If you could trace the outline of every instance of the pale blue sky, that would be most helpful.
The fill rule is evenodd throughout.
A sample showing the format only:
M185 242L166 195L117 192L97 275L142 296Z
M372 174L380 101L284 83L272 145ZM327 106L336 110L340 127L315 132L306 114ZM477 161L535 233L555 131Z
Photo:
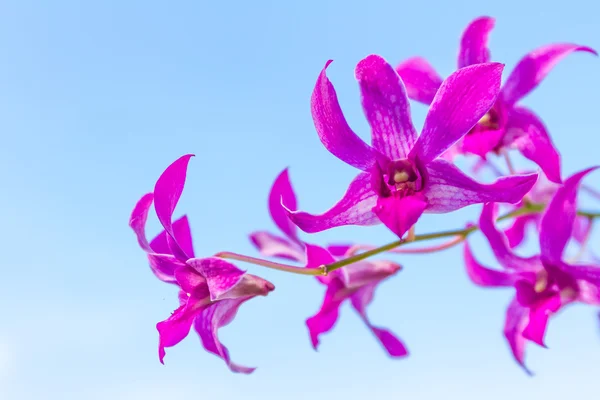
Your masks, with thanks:
M245 235L253 230L273 228L266 211L266 195L274 177L287 165L304 210L325 210L344 190L355 171L329 154L318 141L309 111L309 98L316 78L327 59L335 60L329 71L350 124L366 138L369 130L361 111L353 70L360 58L377 52L394 64L412 55L426 56L444 76L454 70L460 32L471 19L484 13L498 18L490 43L494 60L506 62L508 71L525 52L549 42L570 41L600 48L599 9L588 0L538 3L519 1L490 2L472 1L430 3L393 1L212 2L198 1L63 1L41 2L21 0L0 3L0 162L3 277L0 283L0 398L5 399L128 399L196 398L201 399L436 399L443 398L480 399L573 398L597 390L597 362L600 357L600 339L596 309L575 305L552 321L547 339L550 351L529 346L528 364L538 375L529 379L513 361L500 332L511 290L481 290L467 282L459 248L431 256L396 258L406 269L381 287L369 312L374 323L391 328L406 342L412 354L407 360L389 360L350 308L344 308L337 328L323 338L319 353L311 349L303 321L317 310L324 290L313 279L242 266L274 282L278 289L267 297L248 302L221 336L236 362L259 367L252 376L231 374L220 359L205 352L194 335L168 352L165 367L158 362L156 324L176 307L176 289L154 279L126 223L136 199L151 189L162 170L180 155L193 152L188 184L178 211L190 215L197 254L206 256L223 249L255 254ZM561 63L525 102L543 116L562 154L566 175L598 162L598 103L600 58L576 53ZM313 236L312 241L354 239L380 245L394 238L383 227L340 229ZM478 215L478 206L449 215L423 218L418 227L420 232L456 227ZM482 239L476 237L480 259L493 262ZM414 120L420 127L426 107L414 105ZM587 181L600 187L598 173ZM151 221L150 234L158 231L157 221Z

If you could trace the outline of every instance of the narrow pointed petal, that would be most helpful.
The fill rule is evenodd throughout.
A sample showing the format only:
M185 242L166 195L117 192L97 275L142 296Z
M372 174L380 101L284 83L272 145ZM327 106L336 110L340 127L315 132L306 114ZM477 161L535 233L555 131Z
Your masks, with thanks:
M530 309L529 320L523 332L523 337L545 348L544 338L548 322L551 315L559 310L561 306L561 299L559 293L543 301L541 305L539 305Z
M170 237L174 240L176 245L172 248L175 256L184 260L191 257L176 243L176 237L172 221L172 216L183 190L186 178L187 168L190 159L193 155L189 154L181 157L170 165L159 178L154 189L155 205L156 213L161 224Z
M326 69L333 60L329 60L326 64L319 76L311 98L311 107L313 119L319 137L324 146L334 155L348 164L362 170L369 170L375 160L375 151L354 133L347 123L338 102L337 95L333 86L326 75Z
M145 226L147 221L148 213L154 199L153 193L148 193L142 197L135 206L130 218L129 225L136 235L139 244L142 249L147 252L152 252L145 233Z
M508 287L513 285L514 281L512 274L504 271L493 270L484 266L477 261L473 255L469 244L465 241L464 252L464 256L467 274L472 282L479 286L486 287Z
M199 259L200 258L188 259L187 264L205 278L210 292L210 297L211 301L219 300L229 291L240 282L245 272L239 269L229 262L216 257L212 257Z
M408 356L408 351L404 344L389 330L372 325L366 313L366 307L372 302L377 282L364 287L355 292L351 297L351 301L352 305L360 316L367 326L373 333L390 356L396 358Z
M528 225L537 223L538 217L539 216L531 214L533 215L526 215L520 216L515 218L512 225L504 231L505 236L507 237L510 248L514 248L520 245L523 241L525 237L525 231Z
M377 196L372 187L371 177L370 173L361 173L351 182L348 189L340 201L323 214L315 215L300 211L287 210L290 219L304 232L313 233L344 225L359 225L364 226L378 224L379 220L372 210L377 201Z
M596 286L600 286L600 265L572 265L561 262L556 264L558 266L564 271L568 273L572 277L578 280L582 281L586 281Z
M482 184L470 178L452 164L442 160L435 160L427 165L428 179L423 191L429 203L426 212L435 213L451 212L469 205L488 202L497 202L516 203L522 200L523 196L532 188L537 179L537 174L517 175L499 178L490 184Z
M532 375L531 371L525 366L525 351L526 341L522 334L528 321L528 309L520 305L516 298L511 301L511 302L507 309L504 330L504 335L508 342L513 355L518 364L523 368L528 375Z
M355 74L360 86L362 95L362 103L365 115L372 129L372 146L392 160L406 158L417 138L417 133L412 123L409 102L404 86L400 78L391 65L378 55L370 55L358 63Z
M489 35L494 27L495 21L493 18L484 16L473 20L467 27L463 33L461 40L458 58L458 67L462 68L470 65L489 62L490 58L490 52L488 46L488 41Z
M551 182L561 183L561 171L560 154L554 145L542 121L532 112L524 108L516 107L509 112L505 136L510 142L505 141L504 145L517 148L524 156L539 165L542 170Z
M343 289L343 285L341 281L337 279L336 280L332 280L327 289L324 300L320 309L315 315L307 319L306 323L313 348L317 350L320 342L319 337L320 335L329 331L334 327L339 316L339 308L345 297L339 295L339 292Z
M204 309L196 319L194 325L195 329L199 335L205 349L223 359L231 371L247 374L253 372L256 368L247 367L236 364L231 361L228 349L219 341L218 334L219 328L228 325L234 318L241 304L250 299L244 298L242 299L231 299L219 301Z
M576 203L577 193L581 180L589 173L598 167L593 167L582 171L573 175L566 180L562 186L558 188L542 217L540 231L540 245L542 257L550 261L560 261L565 247L572 234L574 221L576 214Z
M435 159L462 137L490 110L496 100L499 90L503 64L497 63L486 63L474 65L460 69L448 77L442 84L435 96L426 117L422 132L409 156L420 159L422 163L427 163Z
M278 257L300 262L303 262L305 258L302 248L296 243L292 243L291 241L264 231L260 231L256 232L253 232L249 237L251 241L260 252L263 255L269 257Z
M497 208L494 203L486 203L483 207L479 222L479 226L482 232L486 237L494 254L498 261L504 268L516 270L534 270L541 267L540 261L537 257L525 258L519 256L512 252L506 237L495 225Z
M514 104L525 96L539 84L558 62L568 55L573 52L580 51L588 52L597 55L596 51L589 47L566 43L562 43L543 46L531 52L522 58L511 73L504 85L502 89L502 100L509 104Z
M172 225L176 240L175 246L180 245L183 251L191 257L193 257L194 253L190 227L186 214L175 221ZM164 254L171 254L172 252L171 248L174 244L170 245L169 236L164 229L163 231L150 242L150 246L154 252Z
M415 57L407 60L396 67L396 71L401 78L405 86L409 98L425 104L431 104L437 91L441 85L443 80L435 70L424 58L419 57Z
M374 211L383 224L400 238L416 223L428 205L426 198L418 194L402 197L393 195L385 198L381 197L377 199L377 204Z
M289 176L288 169L286 168L279 174L274 183L269 194L269 198L268 202L269 210L272 219L280 230L290 239L296 242L300 242L297 236L297 227L290 221L283 205L288 209L294 210L298 209L296 196L290 181Z

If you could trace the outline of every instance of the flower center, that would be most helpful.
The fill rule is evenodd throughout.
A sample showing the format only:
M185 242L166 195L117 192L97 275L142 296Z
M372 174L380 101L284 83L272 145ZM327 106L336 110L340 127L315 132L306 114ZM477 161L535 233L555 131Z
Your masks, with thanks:
M498 130L500 127L500 116L498 112L493 108L488 111L468 133L469 134L473 134L479 132L490 130Z
M414 164L410 161L406 159L398 160L391 163L387 172L387 183L392 191L410 192L411 193L421 190L422 186L422 181L420 173Z

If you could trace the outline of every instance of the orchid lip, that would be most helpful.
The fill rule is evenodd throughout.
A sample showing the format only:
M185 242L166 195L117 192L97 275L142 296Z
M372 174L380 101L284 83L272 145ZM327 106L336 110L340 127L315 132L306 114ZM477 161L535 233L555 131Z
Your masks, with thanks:
M391 162L386 169L386 172L382 171L384 180L387 184L390 193L399 192L407 194L416 192L421 190L423 186L423 182L422 175L416 165L408 159L402 159Z

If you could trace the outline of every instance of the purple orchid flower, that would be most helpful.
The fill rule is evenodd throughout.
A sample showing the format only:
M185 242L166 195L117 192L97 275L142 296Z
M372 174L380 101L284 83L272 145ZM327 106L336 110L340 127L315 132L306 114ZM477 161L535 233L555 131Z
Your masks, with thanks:
M288 210L291 220L303 231L312 233L343 225L371 225L381 222L400 237L415 223L423 212L445 213L473 204L493 201L514 203L520 201L537 180L537 174L501 178L491 184L485 185L472 180L453 165L438 157L472 128L487 112L494 103L498 93L503 65L498 63L479 64L460 69L443 82L433 98L420 137L411 123L409 102L401 79L391 66L380 56L370 55L357 64L356 77L361 88L363 109L372 129L372 146L367 145L349 127L339 106L336 93L326 74L328 62L318 78L311 101L313 119L321 141L330 152L346 163L363 171L350 184L346 193L338 203L321 215L312 215L305 212Z
M561 183L560 164L560 157L542 121L530 110L516 104L539 84L556 64L572 52L583 51L597 55L596 51L588 47L566 43L560 43L543 46L531 52L522 58L504 84L496 101L491 108L456 146L448 151L444 156L450 159L455 155L461 153L470 153L485 158L489 152L499 153L503 148L514 148L519 150L524 156L537 164L546 174L550 180L557 183ZM431 104L438 90L442 85L442 79L428 62L419 56L403 61L396 69L403 80L410 98L425 104ZM461 40L458 58L458 68L490 62L490 52L487 46L488 37L494 26L495 20L489 17L480 17L471 22L464 31Z
M569 264L562 260L564 250L572 232L576 214L576 201L577 191L581 178L596 168L591 168L573 175L567 179L554 195L541 221L540 242L541 254L526 259L513 253L508 244L507 237L493 224L496 218L494 204L485 204L480 220L480 229L488 240L496 258L505 270L494 270L481 265L474 257L467 242L464 249L467 272L470 278L475 284L485 287L515 287L516 293L507 310L504 334L517 362L529 373L524 362L526 341L528 340L545 347L544 337L550 316L569 304L578 302L595 305L600 304L600 267L594 266Z
M402 342L390 331L373 325L368 318L366 309L373 299L375 288L384 280L398 272L401 268L397 263L377 260L357 262L334 271L327 276L318 276L318 281L327 286L323 303L318 313L306 321L313 347L316 351L319 343L319 336L333 328L339 316L339 307L348 299L353 307L390 356L401 357L408 355L408 351ZM326 249L322 247L301 241L298 237L296 226L289 220L285 207L296 208L298 203L286 168L277 177L270 191L268 204L271 217L284 236L275 235L265 231L254 232L250 236L251 241L264 256L295 260L305 264L307 268L317 268L343 258L347 255L348 246L331 246Z
M184 216L172 223L172 215L184 188L188 163L192 155L185 155L174 162L165 170L156 183L154 191L143 196L133 210L129 224L136 234L140 247L147 253L152 271L160 280L179 285L179 306L168 319L157 324L160 338L159 343L159 359L163 364L165 353L165 348L175 346L188 335L193 325L201 340L205 349L223 359L232 372L251 373L255 368L244 367L231 362L228 350L218 339L218 329L230 323L235 316L240 305L252 298L260 295L264 296L274 289L274 285L263 279L244 272L225 260L216 257L202 258L194 258L191 234L187 218ZM157 216L164 229L156 238L149 243L144 232L150 207L154 201Z

